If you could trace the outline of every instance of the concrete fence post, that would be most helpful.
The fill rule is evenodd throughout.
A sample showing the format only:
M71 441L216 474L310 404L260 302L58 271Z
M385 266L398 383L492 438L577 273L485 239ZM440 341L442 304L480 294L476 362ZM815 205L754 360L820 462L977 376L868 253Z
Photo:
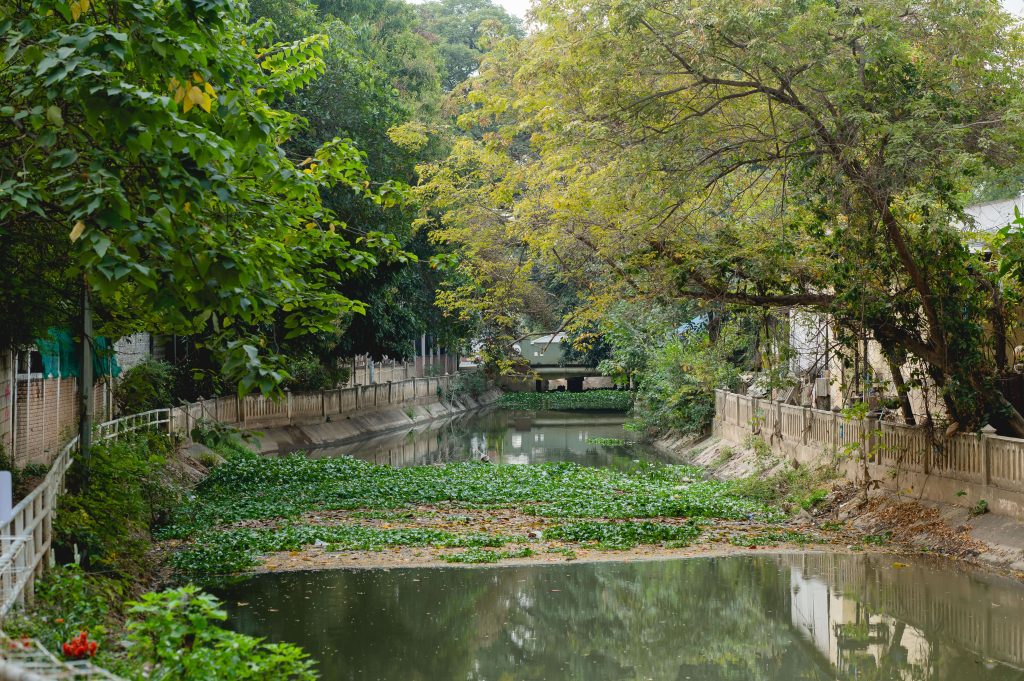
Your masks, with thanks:
M320 392L321 402L321 418L326 419L327 412L326 403L326 390L322 388Z
M807 420L809 409L808 407L801 407L801 443L807 446L808 442L808 435Z
M862 433L862 441L864 449L863 456L870 462L879 463L877 453L877 441L879 425L879 417L868 415L862 423L867 432Z
M241 425L244 430L245 420L246 422L245 413L245 405L246 399L240 395L236 395L237 411L237 420Z
M285 389L286 403L286 410L287 418L290 425L292 423L293 409L292 395L290 389L286 387Z
M982 475L983 483L987 486L991 484L991 436L995 435L996 429L988 423L981 430L981 445L980 449L982 457Z
M388 404L393 406L396 402L393 388L394 384L392 380L387 381L388 391Z

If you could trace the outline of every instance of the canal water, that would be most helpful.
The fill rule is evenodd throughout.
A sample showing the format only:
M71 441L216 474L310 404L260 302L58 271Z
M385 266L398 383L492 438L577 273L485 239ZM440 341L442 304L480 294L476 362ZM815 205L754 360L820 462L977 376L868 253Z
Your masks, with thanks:
M214 592L224 600L231 626L246 633L300 645L317 660L323 680L382 681L635 681L964 681L1024 681L1024 590L1015 582L957 569L953 563L867 555L835 555L811 552L625 563L573 563L502 567L436 568L262 574ZM378 463L405 466L485 458L499 465L559 461L618 468L663 458L656 450L633 442L637 436L623 429L623 415L588 412L524 412L495 409L420 429L312 451L310 456L350 455Z
M318 660L322 678L367 681L653 680L748 681L841 680L904 681L1004 681L1024 679L1024 591L1017 584L994 577L958 571L947 562L915 561L907 566L883 555L838 555L806 553L624 563L592 563L480 568L434 568L265 574L221 591L234 628L247 633L299 644Z
M519 464L569 461L588 466L619 467L631 465L635 460L664 461L667 457L651 447L636 443L638 435L623 428L625 417L622 413L555 411L525 411L490 409L445 422L436 422L418 430L393 433L342 445L319 448L310 452L311 457L348 455L378 463L398 466L423 465L485 458L495 464Z

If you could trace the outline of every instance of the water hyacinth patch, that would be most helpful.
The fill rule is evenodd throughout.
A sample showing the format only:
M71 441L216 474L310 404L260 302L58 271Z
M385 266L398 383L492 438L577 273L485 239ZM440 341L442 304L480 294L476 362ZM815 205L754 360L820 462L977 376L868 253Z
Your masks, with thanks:
M469 509L492 509L535 518L549 539L598 544L601 548L627 548L648 542L682 547L699 536L699 524L643 522L643 518L714 518L771 522L783 519L780 510L737 494L728 483L702 479L701 471L692 467L639 463L625 471L587 467L565 462L515 466L497 466L473 462L401 468L373 464L352 458L310 459L297 455L269 459L253 454L237 456L217 467L161 531L162 538L185 540L171 562L180 573L196 576L234 573L258 567L264 554L320 546L332 550L376 551L398 546L425 547L499 548L515 540L502 529L488 527L474 533L467 526ZM326 513L327 524L308 517ZM420 527L423 522L443 523L441 527ZM413 527L391 527L391 522ZM620 524L596 521L624 520Z
M548 530L547 537L573 542L596 542L599 547L619 550L632 548L640 544L650 544L672 541L675 548L679 548L694 540L700 535L701 525L693 520L682 525L650 522L606 522L584 521L556 526Z
M455 563L477 564L496 563L503 559L528 557L534 554L532 549L528 547L523 547L513 550L499 551L477 548L471 548L462 552L451 554L445 554L439 557L446 562Z
M163 538L184 538L211 527L246 520L294 517L311 510L350 509L396 510L417 504L453 503L467 507L513 507L538 516L575 518L704 517L731 519L753 518L770 521L782 518L774 507L736 495L728 483L700 479L700 471L691 467L642 465L627 471L592 468L564 462L516 466L496 466L472 462L401 468L378 465L347 457L310 460L298 454L280 458L265 458L254 455L236 457L215 469L190 500L180 506L171 524L161 530Z

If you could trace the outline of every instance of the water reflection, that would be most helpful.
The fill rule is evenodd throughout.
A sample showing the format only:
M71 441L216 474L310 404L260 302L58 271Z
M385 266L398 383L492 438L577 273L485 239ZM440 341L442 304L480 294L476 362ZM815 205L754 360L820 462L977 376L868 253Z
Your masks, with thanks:
M324 679L509 681L531 679L761 681L864 679L883 681L1024 680L1024 591L1015 583L955 572L946 564L919 563L896 569L888 557L809 554L681 560L625 564L577 564L481 569L409 569L262 575L223 591L234 626L245 632L298 643L319 659Z
M549 411L533 412L494 409L446 422L436 422L416 431L389 434L357 442L313 450L312 456L335 456L346 454L378 463L400 466L486 459L497 464L517 464L570 461L589 466L623 467L635 460L665 460L654 448L629 442L637 437L623 429L624 415L612 413ZM608 440L615 440L628 444L609 444Z

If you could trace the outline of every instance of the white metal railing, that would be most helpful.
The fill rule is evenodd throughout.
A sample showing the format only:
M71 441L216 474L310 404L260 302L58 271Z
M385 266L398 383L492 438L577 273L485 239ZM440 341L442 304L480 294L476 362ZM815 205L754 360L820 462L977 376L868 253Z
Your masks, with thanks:
M11 510L11 518L0 526L0 618L5 617L15 606L29 604L33 599L35 581L50 563L54 517L57 499L64 489L66 475L78 451L79 439L76 435L54 459L43 481ZM35 640L13 641L0 632L0 680L33 681L37 679L120 678L86 661L71 662L59 659ZM162 426L169 432L170 410L166 408L127 416L96 425L95 437L97 441L115 439L122 434Z

